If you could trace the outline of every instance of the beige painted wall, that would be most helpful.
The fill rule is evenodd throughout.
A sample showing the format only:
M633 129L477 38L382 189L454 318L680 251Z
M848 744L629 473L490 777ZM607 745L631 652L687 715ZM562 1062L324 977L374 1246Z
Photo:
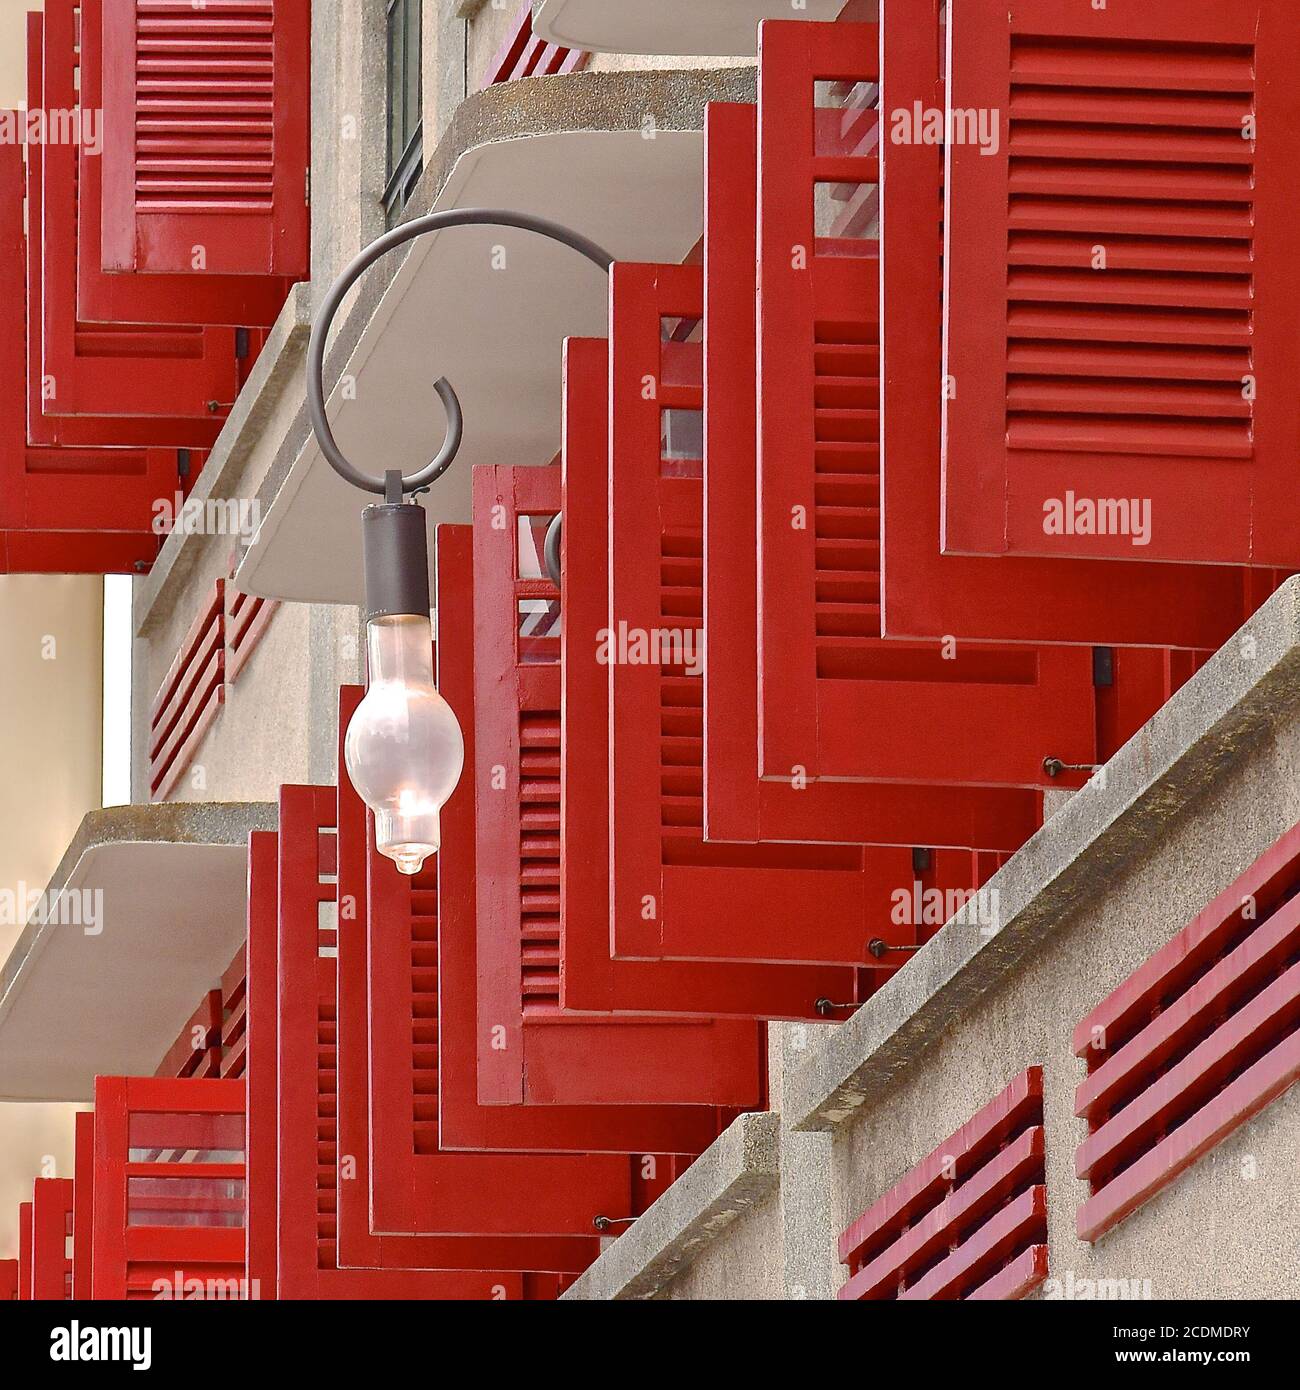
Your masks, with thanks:
M86 811L99 805L101 782L102 580L97 577L0 576L0 888L16 893L20 884L44 888ZM17 1254L17 1203L29 1199L34 1176L71 1176L73 1139L72 1106L0 1104L0 1258ZM0 921L0 959L7 955L21 927Z

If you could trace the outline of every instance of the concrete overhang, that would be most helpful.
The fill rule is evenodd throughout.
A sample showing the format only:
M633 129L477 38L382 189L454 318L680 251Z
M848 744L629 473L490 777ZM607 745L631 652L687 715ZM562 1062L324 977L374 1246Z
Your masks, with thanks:
M560 446L562 340L569 335L607 336L608 278L578 254L528 233L486 227L452 229L410 244L376 305L360 297L337 331L344 348L326 361L330 419L343 451L365 472L412 471L434 455L444 438L444 418L431 386L445 374L460 396L465 418L464 445L454 465L422 499L431 525L470 520L471 466L478 463L547 464ZM678 262L688 254L703 232L703 111L710 100L753 101L754 70L722 68L687 72L584 73L499 84L462 103L424 178L407 216L441 209L494 206L540 214L577 229L621 259ZM359 512L371 500L336 477L310 436L283 476L269 476L259 494L262 521L235 578L245 592L289 600L358 604L363 598Z
M533 0L533 33L545 41L589 51L652 55L749 56L755 53L757 25L764 19L833 20L843 8L846 0L807 0L802 8L794 9L789 0Z
M168 803L104 809L87 814L45 892L46 911L32 915L0 974L0 1101L90 1101L95 1075L151 1075L206 991L216 986L246 936L247 844L251 830L276 828L277 811L272 803Z

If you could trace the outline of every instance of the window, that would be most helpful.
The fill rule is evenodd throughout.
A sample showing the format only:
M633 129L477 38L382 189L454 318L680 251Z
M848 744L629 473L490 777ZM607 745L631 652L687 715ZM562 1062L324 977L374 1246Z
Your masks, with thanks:
M384 194L385 211L390 225L398 219L422 171L422 0L387 0L387 181Z

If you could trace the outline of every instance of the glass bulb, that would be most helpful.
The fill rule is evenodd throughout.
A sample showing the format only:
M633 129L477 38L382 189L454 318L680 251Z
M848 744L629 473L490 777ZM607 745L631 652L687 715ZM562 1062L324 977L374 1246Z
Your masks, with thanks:
M431 623L427 617L399 615L373 618L366 629L370 680L366 695L352 716L345 739L345 761L354 787L375 815L377 848L404 873L413 876L440 845L440 811L459 781L464 761L464 741L456 716L433 684Z

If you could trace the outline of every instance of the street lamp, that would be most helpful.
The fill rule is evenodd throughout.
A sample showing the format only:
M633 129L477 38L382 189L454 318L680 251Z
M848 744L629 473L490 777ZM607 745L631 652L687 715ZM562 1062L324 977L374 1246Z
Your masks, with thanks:
M608 272L614 257L577 232L544 218L505 210L465 209L431 213L397 227L366 247L344 270L327 293L314 320L307 355L307 402L312 427L325 459L344 480L384 499L362 510L368 690L348 725L344 758L355 789L375 815L377 849L412 876L440 845L440 810L457 786L463 766L464 742L456 717L433 683L426 515L414 498L447 470L459 450L464 426L458 397L445 376L433 383L447 417L446 437L435 459L410 476L390 468L380 477L358 471L340 450L327 419L323 376L326 342L335 315L352 286L378 258L420 236L456 226L487 225L527 230L572 248ZM558 585L559 518L547 532L547 569Z

